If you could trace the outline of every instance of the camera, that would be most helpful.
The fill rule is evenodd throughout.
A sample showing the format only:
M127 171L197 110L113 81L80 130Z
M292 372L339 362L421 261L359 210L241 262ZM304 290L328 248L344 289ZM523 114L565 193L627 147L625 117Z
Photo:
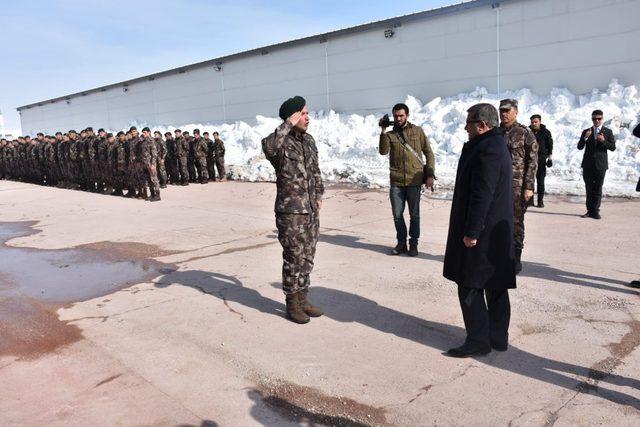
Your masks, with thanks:
M381 127L385 127L394 126L395 124L395 122L390 120L389 116L390 115L386 114L380 119L379 124Z

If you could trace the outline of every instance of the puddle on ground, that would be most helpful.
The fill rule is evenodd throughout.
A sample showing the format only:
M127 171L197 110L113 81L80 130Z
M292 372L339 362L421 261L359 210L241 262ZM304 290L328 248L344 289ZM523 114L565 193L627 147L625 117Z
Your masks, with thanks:
M77 327L60 321L56 313L57 309L66 305L110 294L125 287L149 281L174 267L154 260L149 256L161 256L169 254L154 246L138 243L124 243L104 242L67 249L51 250L11 247L6 243L14 238L28 236L40 232L34 228L35 222L0 223L0 355L11 355L19 357L32 357L52 350L81 338L81 333Z

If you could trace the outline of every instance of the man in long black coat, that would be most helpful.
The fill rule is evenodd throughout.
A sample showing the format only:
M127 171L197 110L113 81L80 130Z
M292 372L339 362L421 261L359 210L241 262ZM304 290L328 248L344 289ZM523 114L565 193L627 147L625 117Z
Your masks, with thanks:
M488 354L492 349L506 351L508 344L508 330L510 318L510 306L508 289L516 287L513 239L513 223L514 207L512 185L512 162L508 149L498 125L498 113L491 104L477 104L469 108L465 129L470 138L463 148L459 161L450 218L449 230L444 262L444 276L458 285L458 293L467 335L465 342L462 346L450 349L447 354L454 357L465 357Z
M586 202L587 212L581 217L586 218L601 219L600 212L603 185L606 172L608 168L608 155L607 150L613 151L616 149L615 140L612 130L603 125L603 112L600 110L593 110L592 117L593 126L582 131L580 139L577 146L579 150L585 149L582 163L583 175L586 191Z

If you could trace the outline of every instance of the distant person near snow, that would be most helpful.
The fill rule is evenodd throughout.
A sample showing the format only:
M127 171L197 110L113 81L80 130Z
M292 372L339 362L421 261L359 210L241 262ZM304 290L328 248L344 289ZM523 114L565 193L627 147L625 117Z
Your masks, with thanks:
M582 163L583 174L586 190L586 205L587 211L581 218L601 219L600 210L602 194L602 189L606 172L608 168L608 150L613 151L616 149L616 142L612 130L603 125L603 112L600 110L594 110L591 117L593 125L589 128L583 130L577 146L579 150L585 150Z
M638 124L637 124L633 131L633 135L638 138L640 138L640 123ZM636 288L640 288L640 280L635 280L630 282L630 286ZM636 189L637 192L640 192L640 177L637 184Z
M275 169L277 192L275 203L275 212L278 237L283 249L282 285L286 300L286 315L292 322L303 324L309 322L310 317L319 317L324 313L309 302L308 297L310 282L310 274L314 266L314 259L319 233L319 211L321 207L324 188L318 162L318 152L314 138L306 132L310 121L305 99L297 96L284 101L279 110L279 116L283 121L274 132L262 140L262 148L266 157Z
M533 196L534 185L538 164L538 144L534 135L530 129L517 122L518 106L518 101L514 99L502 99L499 108L501 121L500 126L512 158L513 172L514 227L515 269L517 274L522 270L521 255L523 250L525 233L524 218L529 201Z
M413 124L408 121L409 109L407 105L400 103L394 106L392 110L394 120L392 131L385 132L386 128L391 124L386 116L379 121L381 132L379 142L379 154L384 155L389 154L390 176L390 199L396 232L397 244L392 251L393 256L406 253L410 256L418 256L418 241L420 234L420 198L423 183L432 190L435 178L435 158L429 142L422 128ZM407 203L409 207L410 222L409 231L409 249L407 249L407 229L404 217L404 210Z
M541 121L541 117L539 114L535 114L530 117L530 127L538 143L538 168L536 173L537 207L540 208L544 208L545 182L546 172L546 168L552 166L553 139L551 133Z
M226 181L225 161L224 159L225 153L225 149L224 142L220 139L219 134L216 130L213 134L214 140L213 144L213 148L215 159L215 164L217 169L219 181Z

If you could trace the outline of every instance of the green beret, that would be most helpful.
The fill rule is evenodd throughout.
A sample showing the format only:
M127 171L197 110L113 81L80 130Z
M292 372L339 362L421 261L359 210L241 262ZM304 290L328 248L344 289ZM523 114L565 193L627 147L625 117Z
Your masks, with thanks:
M295 96L288 99L281 104L279 111L279 116L282 120L286 120L289 117L294 113L302 110L306 104L306 102L304 98L300 96Z

